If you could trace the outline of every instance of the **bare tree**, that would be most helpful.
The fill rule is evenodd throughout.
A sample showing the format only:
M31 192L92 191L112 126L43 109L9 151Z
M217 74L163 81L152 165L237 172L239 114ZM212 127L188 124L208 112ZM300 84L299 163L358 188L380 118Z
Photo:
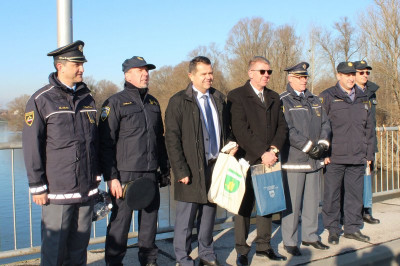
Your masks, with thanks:
M13 99L8 105L8 111L4 118L8 123L8 128L13 131L21 131L25 122L25 117L24 119L26 105L30 97L30 95L25 94L20 96Z
M107 99L112 95L119 91L119 87L111 81L105 80L96 81L90 76L84 78L84 81L87 85L91 91L92 96L95 100L97 112L97 119L98 119L101 113L101 109L102 105L105 101Z
M368 9L367 13L361 14L359 23L361 28L366 36L370 47L370 61L374 67L374 77L379 83L383 87L390 92L388 99L395 98L395 106L388 101L388 110L397 110L391 113L392 123L397 123L400 119L399 115L400 103L400 78L399 74L400 56L400 0L375 0L375 6Z

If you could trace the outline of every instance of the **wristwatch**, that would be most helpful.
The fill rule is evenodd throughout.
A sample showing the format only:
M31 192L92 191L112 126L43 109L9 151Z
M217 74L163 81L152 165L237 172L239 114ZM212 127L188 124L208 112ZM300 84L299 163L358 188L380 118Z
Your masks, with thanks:
M279 152L279 148L278 150L276 147L271 147L270 150L271 151L275 153L276 154L280 153Z

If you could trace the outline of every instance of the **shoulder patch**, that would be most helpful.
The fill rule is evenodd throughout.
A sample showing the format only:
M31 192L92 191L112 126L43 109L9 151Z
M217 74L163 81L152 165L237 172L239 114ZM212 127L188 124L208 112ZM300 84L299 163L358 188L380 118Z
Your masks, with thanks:
M323 99L324 101L323 97L319 97L320 102L323 103Z
M102 108L102 111L100 116L102 121L105 121L108 116L110 112L110 107L106 106Z
M29 112L25 113L25 121L28 126L32 126L34 119L34 111Z
M154 105L158 105L157 101L151 100L152 99L149 100L150 104Z

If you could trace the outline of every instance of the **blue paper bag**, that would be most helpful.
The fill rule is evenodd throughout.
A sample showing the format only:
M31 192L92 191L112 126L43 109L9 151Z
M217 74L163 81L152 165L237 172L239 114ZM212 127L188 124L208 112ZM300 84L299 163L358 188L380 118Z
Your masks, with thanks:
M363 202L364 208L371 208L372 206L372 181L371 172L369 166L367 166L366 169L364 176L364 183L363 198Z
M280 161L274 165L274 166L270 168L266 167L262 164L251 166L251 173L253 186L256 199L257 207L257 215L262 216L270 214L279 212L286 209L286 205L285 196L283 188L281 168Z

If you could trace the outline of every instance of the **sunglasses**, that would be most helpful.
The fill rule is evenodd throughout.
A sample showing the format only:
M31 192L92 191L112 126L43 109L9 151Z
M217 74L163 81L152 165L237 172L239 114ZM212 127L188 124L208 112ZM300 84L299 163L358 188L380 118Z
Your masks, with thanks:
M259 71L260 74L263 75L266 73L268 73L268 75L271 75L273 71L274 70L266 70L262 69L260 70L250 70L253 71Z
M366 75L370 75L370 71L357 71L357 73L361 74L359 75L364 75L365 72Z

